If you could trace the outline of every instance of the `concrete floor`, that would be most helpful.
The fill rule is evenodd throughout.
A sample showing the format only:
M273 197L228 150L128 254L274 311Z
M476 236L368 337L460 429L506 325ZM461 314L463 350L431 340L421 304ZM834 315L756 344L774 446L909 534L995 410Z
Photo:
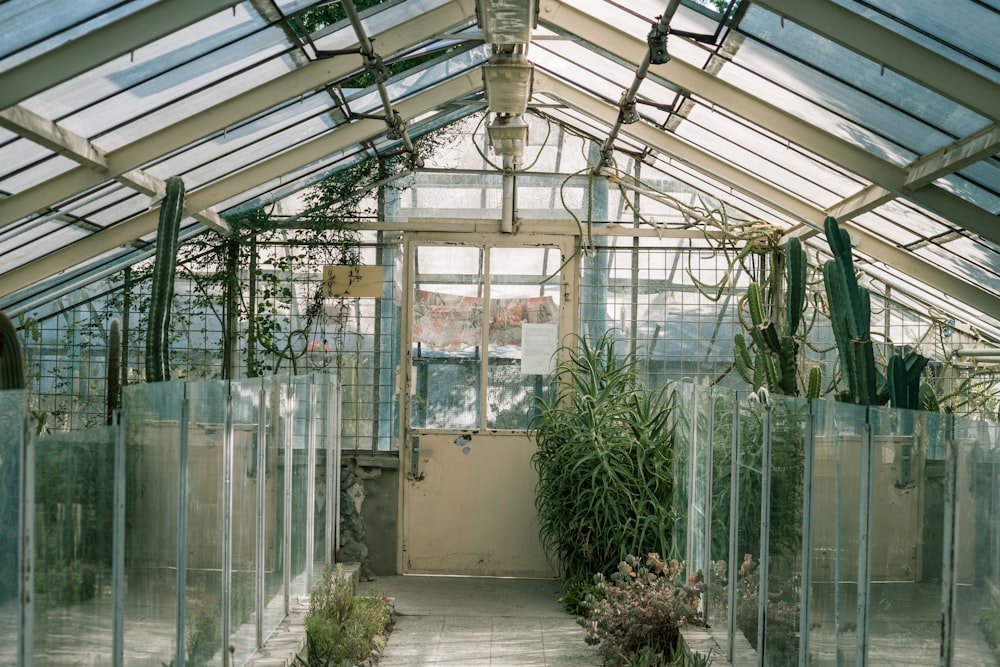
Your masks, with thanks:
M562 589L556 580L426 576L410 575L385 577L359 584L358 594L387 596L395 600L396 625L379 662L380 667L427 667L431 666L474 667L575 667L598 666L602 663L595 649L584 643L585 632L574 617L566 613L558 601Z

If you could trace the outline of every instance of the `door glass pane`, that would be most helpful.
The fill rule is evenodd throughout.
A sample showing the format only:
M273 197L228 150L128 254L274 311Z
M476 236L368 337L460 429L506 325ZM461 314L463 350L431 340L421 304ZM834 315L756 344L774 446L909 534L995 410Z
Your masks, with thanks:
M481 352L484 286L483 273L483 252L482 248L422 246L415 248L412 345L413 373L411 426L416 428L469 429L479 427Z
M558 248L491 248L490 253L490 312L487 393L487 427L498 429L526 429L532 414L534 395L543 395L547 389L553 354L556 349L559 305L559 279L557 270L562 260Z

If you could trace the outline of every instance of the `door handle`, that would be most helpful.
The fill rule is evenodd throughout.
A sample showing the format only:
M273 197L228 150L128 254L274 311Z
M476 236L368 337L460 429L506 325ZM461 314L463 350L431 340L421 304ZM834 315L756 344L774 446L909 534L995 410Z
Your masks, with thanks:
M429 452L433 451L433 448L425 448L419 446L419 438L415 435L411 440L411 467L409 477L415 481L419 481L423 479L423 475L419 469L419 462L420 452Z

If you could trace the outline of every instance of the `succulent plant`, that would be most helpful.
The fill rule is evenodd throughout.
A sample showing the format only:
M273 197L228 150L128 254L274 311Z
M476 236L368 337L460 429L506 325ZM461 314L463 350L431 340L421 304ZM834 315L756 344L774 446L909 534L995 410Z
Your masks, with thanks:
M146 378L148 382L169 380L169 327L171 303L173 297L180 222L183 216L183 206L185 190L183 181L176 176L166 180L166 193L160 209L156 251L151 290L151 298L146 336L145 355Z
M120 321L116 318L112 318L109 324L107 351L107 371L106 375L107 395L107 424L112 424L115 411L119 408L122 344Z
M751 283L748 289L746 300L751 319L747 331L755 345L754 354L748 348L745 336L741 333L734 336L736 368L743 378L756 389L766 385L770 392L794 396L801 394L798 377L798 358L799 344L796 338L802 319L805 301L807 259L799 238L793 236L785 245L785 314L780 335L774 321L765 315L763 290L758 283ZM821 383L821 370L815 366L810 372L805 394L810 398L818 397Z

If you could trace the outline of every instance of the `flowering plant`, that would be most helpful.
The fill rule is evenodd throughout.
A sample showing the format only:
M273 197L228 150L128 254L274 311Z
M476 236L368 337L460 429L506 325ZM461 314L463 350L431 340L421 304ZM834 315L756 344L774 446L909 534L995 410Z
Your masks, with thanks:
M704 580L701 571L687 575L683 564L675 560L665 560L651 552L644 560L637 556L627 555L609 581L600 574L596 575L597 595L588 597L589 615L581 622L587 630L586 643L596 645L607 665L623 665L639 654L646 656L655 655L658 661L647 664L668 664L679 643L680 629L684 624L702 625L700 605Z

